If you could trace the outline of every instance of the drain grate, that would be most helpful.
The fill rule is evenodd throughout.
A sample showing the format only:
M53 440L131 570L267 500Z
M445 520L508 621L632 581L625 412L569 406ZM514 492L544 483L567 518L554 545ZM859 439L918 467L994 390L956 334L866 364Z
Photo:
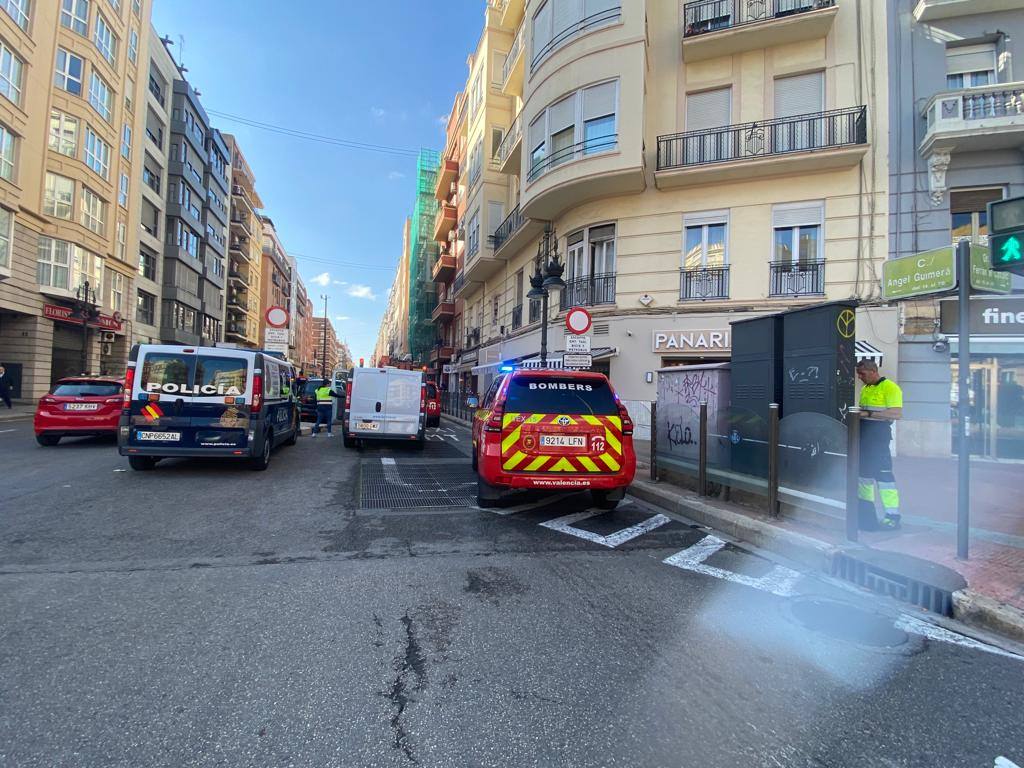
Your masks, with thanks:
M360 468L359 509L408 509L442 507L465 507L474 504L476 496L476 476L469 464L409 464L366 462Z
M846 552L838 552L833 555L831 570L833 576L849 581L877 593L919 606L938 614L946 616L953 616L953 600L952 593L966 584L957 582L956 578L951 580L943 573L934 573L928 582L909 574L877 562L868 562L866 557L855 557ZM945 586L933 582L948 581ZM962 577L952 572L962 582ZM898 565L898 561L893 561L892 565ZM916 568L907 570L921 570Z

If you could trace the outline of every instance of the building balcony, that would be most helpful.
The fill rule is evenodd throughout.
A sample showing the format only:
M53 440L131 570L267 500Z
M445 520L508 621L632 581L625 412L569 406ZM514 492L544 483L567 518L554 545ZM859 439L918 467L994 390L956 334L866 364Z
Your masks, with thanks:
M229 269L228 274L228 280L230 284L243 288L247 288L249 284L249 276L247 271L238 270L236 269Z
M729 295L729 266L724 266L690 269L682 269L680 275L680 299L684 301L699 300L699 301L727 299Z
M239 233L247 238L252 237L252 224L251 217L247 214L233 208L230 218L230 225L233 233Z
M465 272L459 272L453 281L451 294L452 298L457 300L462 297L473 288L474 284L472 281L468 280Z
M242 186L234 184L231 188L232 197L241 199L249 210L255 215L257 211L253 203L248 194Z
M455 275L456 269L456 260L453 254L442 251L433 265L431 277L435 283L449 283Z
M1024 0L919 0L914 9L915 20L920 23L952 18L968 15L974 15L1024 9Z
M526 218L522 213L521 207L517 205L488 239L495 257L504 259L512 257L532 240L540 236L544 229L544 222Z
M459 174L460 166L456 159L442 159L438 172L435 190L435 198L439 201L444 201L449 199L451 195L451 189L452 183L457 181Z
M502 93L508 97L518 96L522 98L525 67L525 55L524 51L525 45L525 22L521 22L509 50L503 67L502 78Z
M438 206L435 222L434 236L434 240L440 243L444 243L448 241L448 235L457 223L457 211L456 207L445 202L441 202Z
M226 300L227 306L240 309L243 311L247 311L249 300L247 291L243 289L234 289L228 291Z
M599 273L566 281L566 286L560 291L559 304L560 311L565 311L573 307L615 304L616 273Z
M516 116L505 135L498 149L498 170L503 173L513 175L519 175L521 166L522 126L522 113Z
M455 305L453 301L449 301L439 300L437 304L434 308L431 314L431 318L435 323L441 321L449 321L454 317L455 309Z
M817 296L824 295L825 289L824 272L825 264L823 260L811 262L774 262L770 264L770 282L769 297L786 297Z
M503 6L501 14L501 26L509 29L513 29L521 23L525 14L525 10L526 0L503 0Z
M682 5L682 37L683 59L687 63L760 49L826 37L831 29L837 12L836 0L763 0L759 2L744 0L695 0Z
M955 148L958 153L976 151L1024 147L1024 81L1013 82L941 92L929 99L923 111L927 124L926 131L919 148L922 155L926 157L934 152L947 152Z
M433 363L442 363L450 361L454 356L454 347L442 342L434 346L430 353L429 360Z
M660 189L835 169L855 166L867 151L867 107L859 106L830 111L699 130L658 137L656 183Z

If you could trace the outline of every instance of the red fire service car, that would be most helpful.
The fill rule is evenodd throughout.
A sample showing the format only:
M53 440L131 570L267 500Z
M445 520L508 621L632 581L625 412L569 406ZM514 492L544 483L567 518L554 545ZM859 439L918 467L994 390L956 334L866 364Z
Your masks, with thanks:
M432 382L425 382L426 396L425 404L426 410L426 427L436 427L440 425L441 403L440 392L436 384Z
M496 377L480 404L473 422L473 465L478 473L478 506L493 506L507 489L589 490L596 506L613 510L635 476L636 459L632 441L633 425L625 406L620 402L606 376L599 373L556 370L517 370Z
M38 444L45 446L55 446L64 436L116 435L121 411L123 384L118 379L85 377L71 377L58 380L49 393L40 399L34 417L34 429Z

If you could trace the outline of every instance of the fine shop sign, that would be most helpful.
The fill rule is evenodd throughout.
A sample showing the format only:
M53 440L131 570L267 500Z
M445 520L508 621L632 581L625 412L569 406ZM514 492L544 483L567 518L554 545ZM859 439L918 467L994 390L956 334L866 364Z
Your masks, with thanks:
M994 336L1024 336L1024 300L1018 298L972 297L969 304L969 321L971 334ZM958 301L954 299L940 301L940 329L943 334L958 335Z
M652 351L656 353L670 352L731 351L731 334L729 330L702 329L695 330L654 331L652 335L653 340Z

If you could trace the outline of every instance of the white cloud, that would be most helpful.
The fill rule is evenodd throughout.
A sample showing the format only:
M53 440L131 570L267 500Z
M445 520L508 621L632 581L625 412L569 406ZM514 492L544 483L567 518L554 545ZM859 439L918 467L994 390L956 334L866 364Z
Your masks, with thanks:
M436 118L437 124L444 128L447 124L449 119L449 115L445 114L446 115L441 115Z
M346 321L351 320L351 317L347 316L336 316L335 320L340 321Z
M334 285L344 286L349 285L347 281L338 280L334 280L332 281Z
M353 284L348 288L347 293L350 297L358 298L362 299L375 300L376 296L370 286L358 284Z
M387 179L391 180L395 180L405 178L405 174L401 172L397 171L392 171L388 173Z
M330 275L328 272L324 272L312 278L309 282L325 287L329 285L331 281Z
M372 116L377 119L381 119L386 116L387 112L385 109L377 106L373 106L370 111Z

